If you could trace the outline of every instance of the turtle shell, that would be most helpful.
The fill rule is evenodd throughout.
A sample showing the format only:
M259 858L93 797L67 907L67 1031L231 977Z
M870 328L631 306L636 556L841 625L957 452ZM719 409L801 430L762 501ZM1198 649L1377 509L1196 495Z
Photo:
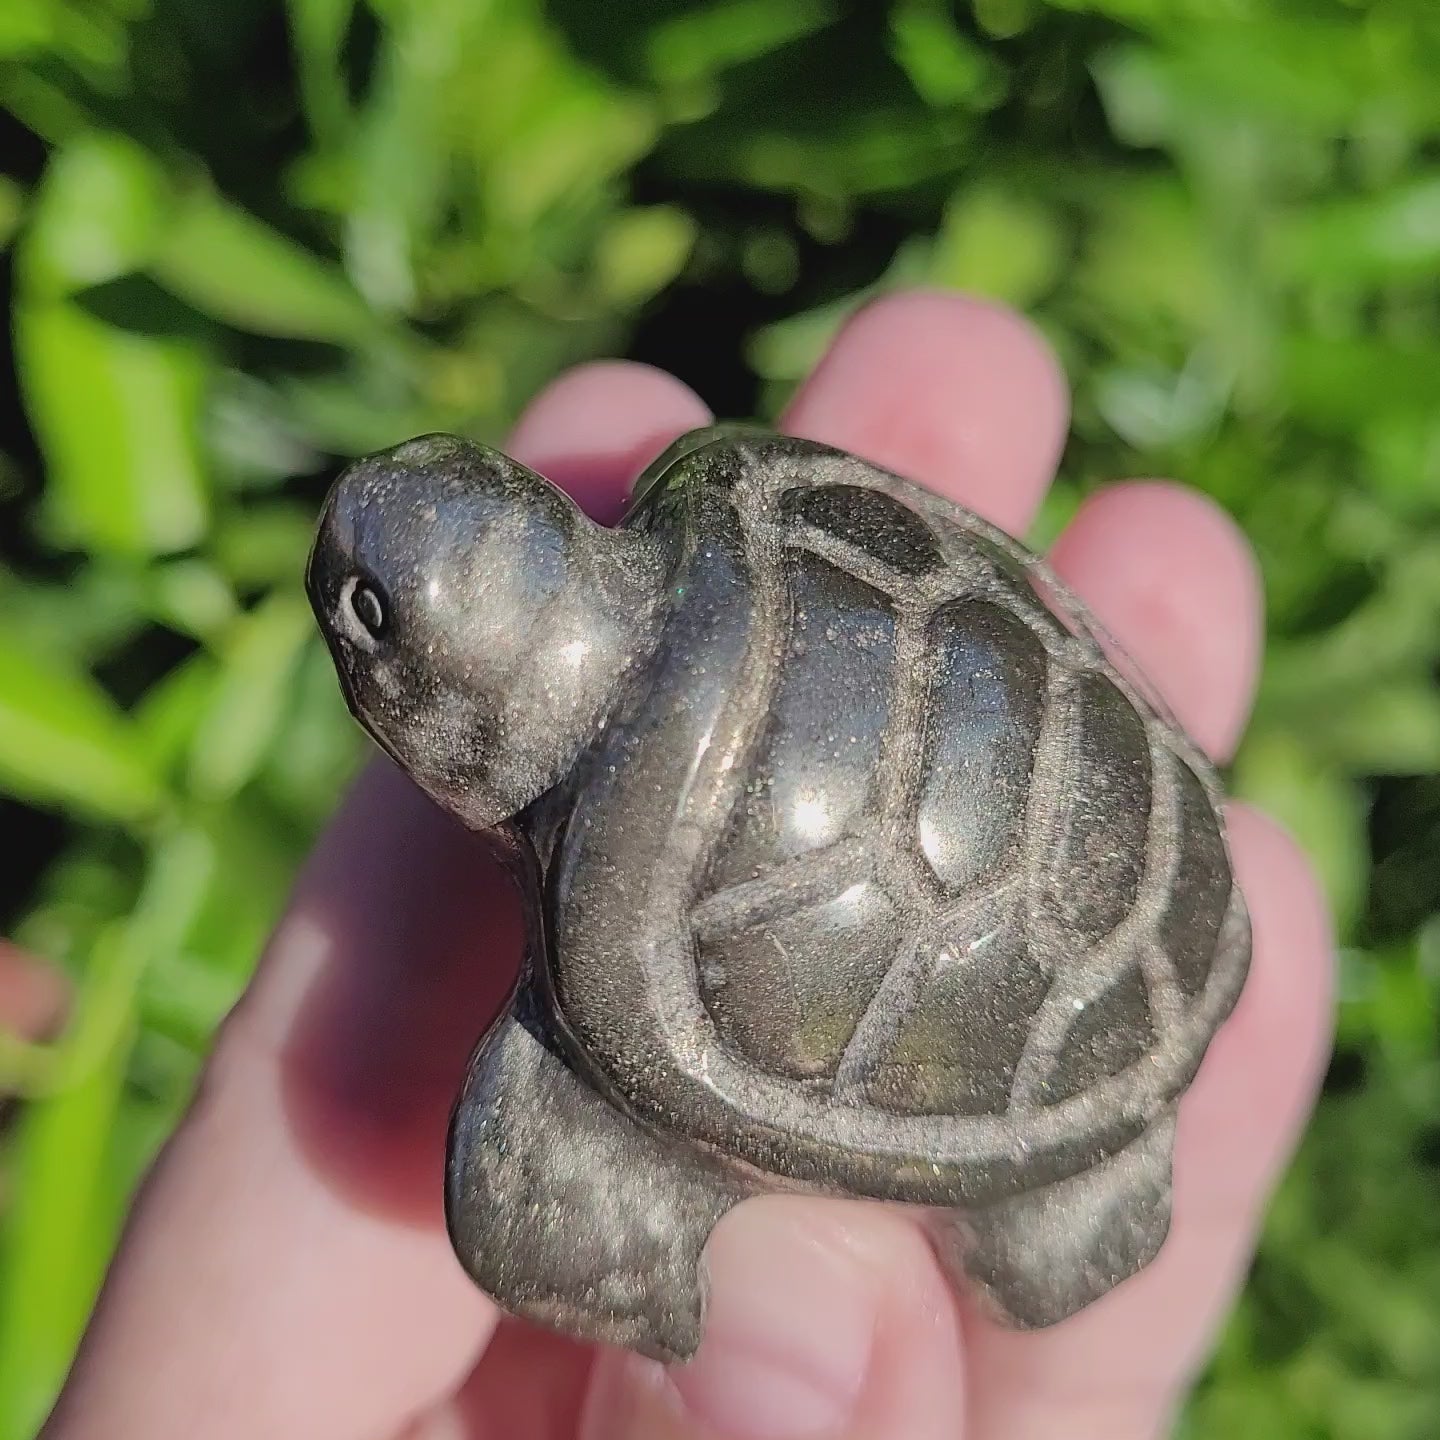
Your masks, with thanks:
M655 660L565 790L568 818L549 858L550 995L576 1058L633 1113L779 1174L864 1194L928 1201L986 1200L1078 1172L1128 1143L1174 1103L1239 993L1249 961L1249 924L1226 850L1215 773L1158 703L1112 662L1081 605L1018 543L959 507L860 460L806 441L713 431L685 438L656 468L626 523L651 533L672 555L671 610Z

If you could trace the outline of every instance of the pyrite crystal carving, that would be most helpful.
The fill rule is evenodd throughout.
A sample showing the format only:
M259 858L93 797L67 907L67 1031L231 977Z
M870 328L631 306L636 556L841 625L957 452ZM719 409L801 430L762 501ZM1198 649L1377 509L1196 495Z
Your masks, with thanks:
M943 1264L1012 1325L1037 1328L1068 1317L1152 1260L1167 1234L1175 1105L1242 989L1250 952L1248 916L1231 874L1214 771L1170 718L1109 663L1082 608L1021 545L956 505L840 451L747 429L719 426L682 437L647 471L618 527L594 525L554 486L498 452L450 437L427 436L356 463L334 484L307 571L309 592L351 709L374 739L437 802L502 844L528 913L528 951L514 1004L480 1041L453 1113L446 1207L455 1250L476 1282L506 1310L572 1334L674 1359L695 1351L703 1322L703 1248L717 1220L750 1194L785 1188L909 1203L923 1210Z

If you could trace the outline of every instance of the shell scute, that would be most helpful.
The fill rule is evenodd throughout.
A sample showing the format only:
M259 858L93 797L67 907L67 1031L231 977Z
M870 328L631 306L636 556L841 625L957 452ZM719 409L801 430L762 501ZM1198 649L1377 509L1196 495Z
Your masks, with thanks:
M1231 880L1230 863L1215 809L1191 766L1176 760L1180 783L1178 843L1181 853L1176 866L1176 874L1159 928L1160 941L1175 967L1177 979L1186 996L1193 1000L1203 987L1220 938L1228 904Z
M933 531L915 512L880 490L849 485L794 486L783 494L780 508L783 516L812 526L861 551L898 575L919 576L941 571L946 563Z
M809 554L790 557L785 566L791 604L784 660L769 711L764 737L747 768L747 785L712 877L712 887L752 878L774 865L829 845L858 825L870 803L888 711L895 657L895 617L891 600L876 589Z
M1032 770L1044 717L1048 662L1042 643L1015 616L987 601L961 599L940 607L929 621L926 650L931 668L922 775L916 800L916 837L920 851L947 893L955 894L1019 859Z
M870 880L856 880L830 896L727 935L699 937L699 978L703 1000L724 1043L774 1073L807 1080L832 1076L873 991L891 966L900 937L900 917L886 893Z
M1080 1005L1066 1035L1065 1046L1044 1086L1043 1101L1052 1105L1082 1092L1105 1076L1114 1075L1142 1059L1158 1041L1147 985L1137 965L1132 965L1096 1002Z
M1045 922L1077 948L1092 945L1114 929L1135 904L1145 866L1150 809L1151 754L1148 733L1135 710L1106 676L1090 671L1077 676L1057 701L1050 731L1060 752L1049 798L1054 802L1037 822L1046 827L1036 880L1035 905Z
M865 1091L870 1103L897 1113L973 1115L1004 1112L1016 1071L1027 1044L1032 1020L1046 993L1047 977L1029 950L1018 917L1011 912L995 924L978 927L979 934L965 932L937 945L931 972L899 1029L891 1050L875 1068Z

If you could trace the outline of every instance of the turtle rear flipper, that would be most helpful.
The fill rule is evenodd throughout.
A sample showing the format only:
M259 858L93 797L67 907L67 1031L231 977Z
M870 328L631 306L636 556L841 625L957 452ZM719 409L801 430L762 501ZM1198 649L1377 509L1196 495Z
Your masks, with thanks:
M1171 1213L1171 1169L1175 1122L1172 1112L1114 1157L1080 1174L971 1214L948 1216L940 1222L937 1239L942 1263L980 1299L983 1307L1007 1326L1028 1330L1054 1325L1074 1314L1147 1265L1157 1255L1168 1233Z

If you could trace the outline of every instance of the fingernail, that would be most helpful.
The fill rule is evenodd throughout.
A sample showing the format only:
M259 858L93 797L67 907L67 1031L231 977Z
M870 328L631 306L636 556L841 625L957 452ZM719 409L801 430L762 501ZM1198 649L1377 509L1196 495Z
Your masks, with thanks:
M838 1216L817 1215L815 1206L779 1200L758 1200L735 1211L717 1231L709 1250L711 1283L705 1335L695 1359L670 1371L674 1387L696 1422L734 1440L814 1440L846 1432L859 1405L873 1343L882 1277L875 1274Z

